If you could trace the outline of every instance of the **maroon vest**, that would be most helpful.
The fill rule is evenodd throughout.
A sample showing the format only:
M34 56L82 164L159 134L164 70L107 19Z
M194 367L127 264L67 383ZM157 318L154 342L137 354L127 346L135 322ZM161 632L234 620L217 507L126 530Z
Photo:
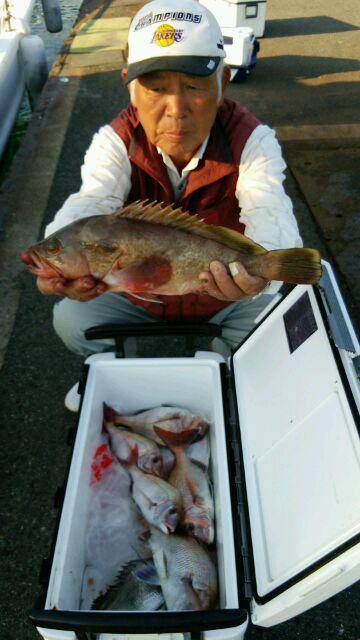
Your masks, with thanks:
M175 201L173 189L164 163L155 146L150 143L138 119L136 110L131 105L120 113L111 123L112 128L121 138L127 148L132 169L131 180L131 189L126 205L138 200L160 201L167 205L175 202L176 206L181 206L184 210L197 215L207 223L228 227L243 233L245 226L239 221L240 209L235 193L241 155L247 140L253 131L260 123L250 112L233 100L225 99L220 106L210 136L206 150L196 169L190 171L186 186L179 198ZM218 300L207 295L189 294L181 296L157 296L164 304L143 301L129 294L125 294L131 302L146 309L150 314L169 321L182 320L206 320L231 303Z

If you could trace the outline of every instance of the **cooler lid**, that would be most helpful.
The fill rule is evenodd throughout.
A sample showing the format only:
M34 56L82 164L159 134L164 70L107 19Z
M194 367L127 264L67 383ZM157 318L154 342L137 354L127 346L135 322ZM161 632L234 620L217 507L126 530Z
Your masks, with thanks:
M233 355L232 366L241 443L247 507L245 517L251 569L253 622L267 626L289 618L334 594L360 577L360 508L360 441L357 426L359 416L338 351L328 333L326 313L318 288L300 285L295 287L264 319ZM333 577L340 571L342 580L334 580L330 589L323 589L323 578L329 581L329 566ZM345 555L351 553L352 562L344 562ZM295 587L301 583L301 597ZM354 547L357 551L354 574Z

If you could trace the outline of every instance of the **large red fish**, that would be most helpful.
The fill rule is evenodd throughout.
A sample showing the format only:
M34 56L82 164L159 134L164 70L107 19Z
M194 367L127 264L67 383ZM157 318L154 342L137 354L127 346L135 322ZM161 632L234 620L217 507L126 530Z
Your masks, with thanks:
M197 292L199 288L199 273L209 270L210 262L217 260L227 265L237 260L244 265L250 275L260 276L268 280L276 280L294 283L314 283L321 277L321 255L316 249L300 248L268 251L245 236L231 229L207 224L196 217L171 206L164 208L159 204L138 202L121 209L110 215L98 215L80 219L61 229L42 241L30 247L23 258L32 274L43 277L60 277L69 280L91 275L107 284L109 290L140 294L180 295Z

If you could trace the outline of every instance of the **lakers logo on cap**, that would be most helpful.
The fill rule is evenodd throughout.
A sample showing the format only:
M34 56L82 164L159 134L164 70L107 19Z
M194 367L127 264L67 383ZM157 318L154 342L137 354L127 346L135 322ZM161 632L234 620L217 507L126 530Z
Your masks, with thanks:
M158 46L165 47L172 45L175 42L180 42L183 38L183 34L184 30L180 29L176 29L172 26L168 24L162 24L157 27L153 35L152 42L156 43Z

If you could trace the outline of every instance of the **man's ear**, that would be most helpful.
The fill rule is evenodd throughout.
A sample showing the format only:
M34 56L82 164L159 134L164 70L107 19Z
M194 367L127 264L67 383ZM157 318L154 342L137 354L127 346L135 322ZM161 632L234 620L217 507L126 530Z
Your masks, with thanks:
M125 82L127 74L127 67L126 67L121 70L121 77L124 84L125 84Z

